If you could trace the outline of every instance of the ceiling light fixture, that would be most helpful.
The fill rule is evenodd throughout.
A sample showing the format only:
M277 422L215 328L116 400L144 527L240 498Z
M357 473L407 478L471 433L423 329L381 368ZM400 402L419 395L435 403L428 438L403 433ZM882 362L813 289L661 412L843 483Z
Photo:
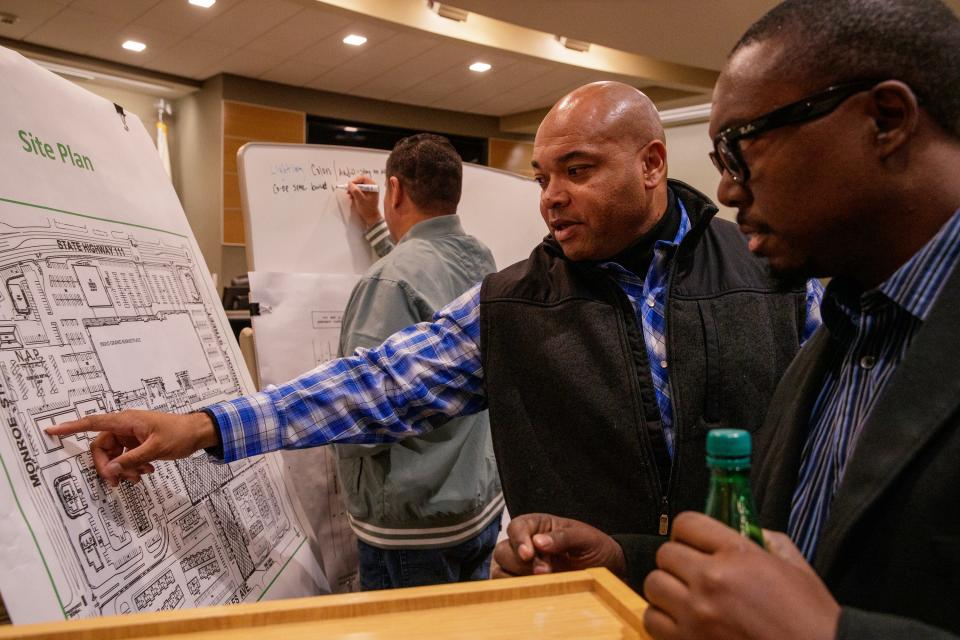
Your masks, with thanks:
M188 0L189 4L200 7L205 8L209 8L215 4L216 0Z
M361 35L354 34L350 34L343 39L343 43L353 46L361 46L367 42L367 38Z
M469 66L469 70L480 73L482 73L490 70L492 67L489 63L483 62L475 62Z
M459 22L465 22L469 15L468 11L432 0L427 0L427 4L430 10L442 17Z
M575 39L559 35L554 36L558 42L566 48L572 50L579 52L587 52L591 46L589 42Z
M109 73L99 72L83 69L36 58L29 58L36 64L62 76L72 77L109 84L118 84L154 94L161 93L178 97L176 90L172 87L114 75Z
M124 49L136 52L142 52L147 48L145 44L141 42L133 40L127 40L121 45Z
M343 130L348 133L355 133L359 131L358 127L352 126L345 126L344 125Z
M46 69L63 76L74 77L87 80L94 80L98 77L91 72L81 69L42 60L32 60Z

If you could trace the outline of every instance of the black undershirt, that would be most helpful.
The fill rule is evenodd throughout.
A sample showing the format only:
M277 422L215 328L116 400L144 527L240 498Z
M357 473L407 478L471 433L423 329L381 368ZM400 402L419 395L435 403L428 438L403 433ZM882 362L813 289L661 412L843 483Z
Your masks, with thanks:
M644 279L653 257L655 245L658 240L672 241L675 237L680 224L680 214L675 195L668 187L667 191L668 197L666 211L659 221L646 233L621 252L603 262L615 262L640 277Z

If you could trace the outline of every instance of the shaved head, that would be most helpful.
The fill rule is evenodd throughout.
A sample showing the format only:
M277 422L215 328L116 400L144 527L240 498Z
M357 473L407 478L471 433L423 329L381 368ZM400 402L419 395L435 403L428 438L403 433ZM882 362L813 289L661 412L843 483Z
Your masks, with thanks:
M578 127L590 130L592 134L604 138L631 139L641 145L653 140L665 140L664 131L657 109L651 100L640 90L621 82L601 81L579 87L562 98L553 106L541 124L540 129L552 130L557 127L564 127L574 123Z

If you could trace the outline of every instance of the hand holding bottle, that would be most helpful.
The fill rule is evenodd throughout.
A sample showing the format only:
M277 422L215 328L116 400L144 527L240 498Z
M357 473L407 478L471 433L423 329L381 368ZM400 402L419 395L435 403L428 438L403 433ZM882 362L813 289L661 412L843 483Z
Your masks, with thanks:
M833 640L841 609L823 583L784 534L764 530L768 552L726 525L701 513L685 512L675 518L671 541L664 544L657 553L658 569L649 574L644 584L644 595L650 605L644 616L645 629L657 640L688 638L704 639L773 638L780 640Z
M705 510L706 514L727 525L764 548L765 544L751 489L749 475L751 464L752 444L749 432L738 429L714 429L708 432L706 443L707 463L711 470L710 484Z

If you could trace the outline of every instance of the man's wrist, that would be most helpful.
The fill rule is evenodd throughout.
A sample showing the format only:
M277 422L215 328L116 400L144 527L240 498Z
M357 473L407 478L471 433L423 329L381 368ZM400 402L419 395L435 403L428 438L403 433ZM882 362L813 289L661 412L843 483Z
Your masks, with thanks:
M188 415L192 418L191 429L195 436L195 450L216 448L221 444L219 429L214 419L208 412L202 410Z
M364 219L363 221L365 226L364 231L368 232L379 225L384 222L384 218L378 212L377 217L370 219Z

